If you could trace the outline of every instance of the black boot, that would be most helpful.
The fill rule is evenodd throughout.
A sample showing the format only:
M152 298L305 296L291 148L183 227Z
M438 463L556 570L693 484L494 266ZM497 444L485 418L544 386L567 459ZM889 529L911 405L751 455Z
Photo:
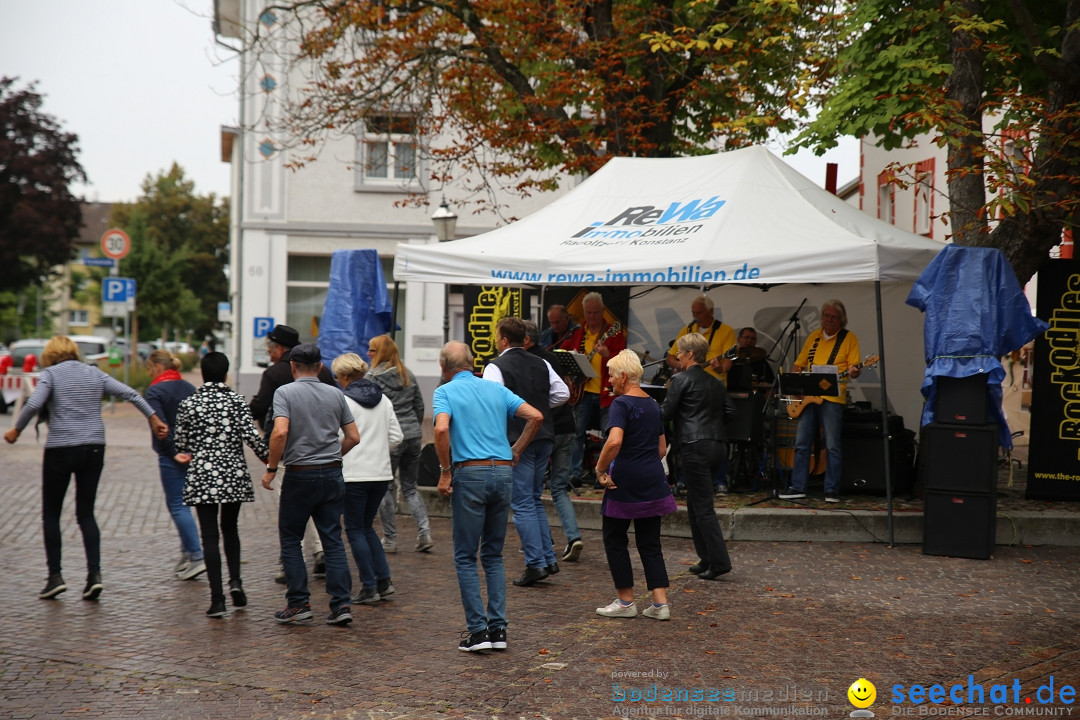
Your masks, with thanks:
M96 600L102 592L103 587L100 572L96 571L88 574L87 581L82 597L85 600Z
M38 594L39 598L46 599L52 598L63 592L67 589L61 574L59 573L53 573L49 575L46 586Z

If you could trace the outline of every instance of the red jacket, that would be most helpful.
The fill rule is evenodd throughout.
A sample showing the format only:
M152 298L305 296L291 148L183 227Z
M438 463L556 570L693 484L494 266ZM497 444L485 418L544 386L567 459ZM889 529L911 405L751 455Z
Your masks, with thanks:
M610 380L606 360L601 365L601 382L602 388L600 396L600 404L603 409L610 406L615 397L610 387ZM572 335L559 347L565 350L580 351L585 331L584 324L576 329ZM611 358L626 348L626 337L624 332L620 331L603 343L610 350ZM610 325L606 323L600 335L606 333Z

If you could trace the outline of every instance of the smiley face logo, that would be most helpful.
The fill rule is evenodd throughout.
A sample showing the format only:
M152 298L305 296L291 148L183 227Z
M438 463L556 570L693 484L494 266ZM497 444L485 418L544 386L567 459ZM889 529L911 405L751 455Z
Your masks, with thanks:
M860 678L851 685L848 690L848 697L851 704L855 707L861 709L867 708L873 704L876 698L876 689L874 685L864 678Z

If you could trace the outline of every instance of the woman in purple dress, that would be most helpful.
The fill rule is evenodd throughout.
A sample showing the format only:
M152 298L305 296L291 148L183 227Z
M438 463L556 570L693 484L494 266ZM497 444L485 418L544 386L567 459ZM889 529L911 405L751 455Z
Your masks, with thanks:
M666 446L659 405L640 388L643 367L634 351L624 350L608 361L609 376L616 398L610 407L608 436L596 467L598 481L605 491L601 509L603 540L609 567L619 597L610 604L595 611L602 616L632 618L638 615L634 597L634 582L628 547L628 529L633 520L637 549L645 572L647 588L651 591L652 602L641 614L653 619L666 620L671 618L666 593L669 582L660 541L661 517L675 511L676 507L662 462Z

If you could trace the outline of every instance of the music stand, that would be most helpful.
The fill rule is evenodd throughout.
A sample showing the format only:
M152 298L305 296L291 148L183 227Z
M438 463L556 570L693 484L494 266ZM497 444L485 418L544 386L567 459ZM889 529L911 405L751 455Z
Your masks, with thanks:
M792 396L805 396L838 397L839 393L839 378L837 373L781 373L780 378L781 394Z
M585 355L578 352L562 350L552 352L560 366L556 369L559 375L574 378L583 378L587 379L599 377Z

